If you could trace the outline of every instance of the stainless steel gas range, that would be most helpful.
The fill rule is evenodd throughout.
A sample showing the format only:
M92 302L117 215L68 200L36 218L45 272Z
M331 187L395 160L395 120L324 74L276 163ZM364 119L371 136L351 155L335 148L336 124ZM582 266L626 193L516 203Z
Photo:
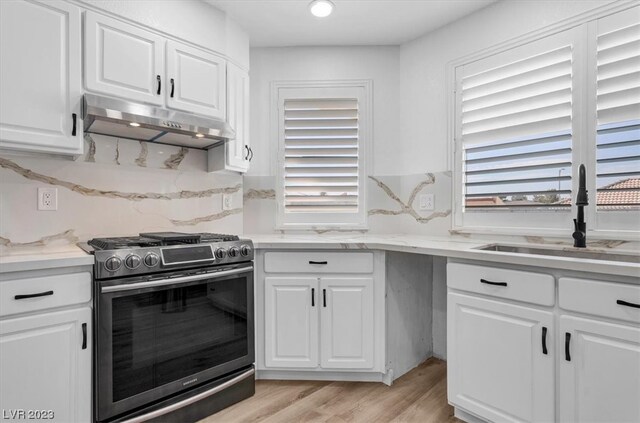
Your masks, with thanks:
M100 422L125 421L195 421L254 394L254 366L253 242L233 236L204 233L203 234L170 233L145 233L135 237L93 239L80 247L95 255L94 277L95 281L95 421Z

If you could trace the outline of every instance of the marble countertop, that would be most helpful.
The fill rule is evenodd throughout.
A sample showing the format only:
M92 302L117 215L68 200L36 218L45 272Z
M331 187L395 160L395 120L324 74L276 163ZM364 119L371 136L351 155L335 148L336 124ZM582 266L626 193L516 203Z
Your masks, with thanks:
M406 235L370 235L334 234L316 235L244 234L244 238L252 239L256 249L370 249L425 254L437 256L530 266L624 276L637 278L640 284L640 264L555 256L548 256L480 250L476 249L493 241L465 239L450 237L434 237ZM0 256L0 273L5 273L52 268L93 265L93 257L74 245L68 245L59 247L42 247L5 249ZM640 254L640 252L621 249L595 248L586 249L603 253L629 253ZM563 250L573 250L573 246L543 245L539 247ZM535 244L521 244L531 248ZM514 243L504 243L510 245L517 245Z
M478 250L478 248L495 242L484 240L476 240L447 237L434 237L403 235L356 235L334 234L312 235L284 235L246 234L245 238L252 239L256 249L294 249L298 248L315 249L369 249L415 253L509 264L543 267L557 269L625 276L640 278L640 264L557 256L548 256L527 254ZM521 244L504 242L508 245L519 245L568 251L575 250L571 246ZM601 253L623 253L640 254L640 252L621 249L587 248L579 251L593 251Z
M43 247L17 248L5 249L0 256L0 274L33 270L49 269L66 267L81 266L93 266L94 262L94 257L81 249L73 245L67 245L63 247Z

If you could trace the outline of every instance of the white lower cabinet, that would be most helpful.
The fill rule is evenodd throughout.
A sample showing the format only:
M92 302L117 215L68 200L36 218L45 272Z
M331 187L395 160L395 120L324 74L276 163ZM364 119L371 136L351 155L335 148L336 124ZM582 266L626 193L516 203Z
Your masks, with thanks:
M265 282L265 361L268 367L314 368L318 366L318 321L317 300L318 282L317 278L273 277L266 277Z
M321 316L320 323L321 367L326 368L372 368L374 356L374 313L373 290L373 278L320 278L320 285L322 300L322 308L319 308Z
M373 278L345 277L341 278L293 277L266 277L265 282L265 363L268 367L291 368L316 368L320 365L324 369L371 369L374 364L374 311Z
M559 391L560 397L560 421L565 422L596 422L621 423L640 422L640 326L610 323L584 318L562 315L560 321L561 356L559 365L560 379Z
M489 421L496 422L554 422L554 384L553 313L532 308L450 292L448 298L448 398L452 404Z
M91 324L92 314L89 306L75 309L48 312L35 315L13 318L0 321L0 407L2 411L2 421L22 421L29 420L66 422L85 422L92 421L91 406Z

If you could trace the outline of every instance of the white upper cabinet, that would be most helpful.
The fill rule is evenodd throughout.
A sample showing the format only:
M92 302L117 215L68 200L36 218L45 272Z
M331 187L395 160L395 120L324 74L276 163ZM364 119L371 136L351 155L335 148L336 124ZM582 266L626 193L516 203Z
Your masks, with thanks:
M163 105L166 86L164 75L164 52L165 40L160 36L114 19L91 12L87 12L85 22L85 82L87 90L155 105Z
M640 328L636 325L622 325L569 316L560 316L560 332L562 356L559 362L560 380L560 422L593 422L624 423L640 421Z
M167 106L173 109L195 113L224 120L226 116L226 63L223 58L183 44L168 40L167 47Z
M81 15L78 7L62 1L0 1L0 61L2 65L0 76L0 148L75 155L81 154L83 149L81 111Z
M249 167L249 162L252 157L253 153L250 149L249 132L249 73L230 63L227 66L227 121L236 133L236 138L227 143L226 161L227 169L242 172L246 172Z
M321 366L326 369L335 368L358 368L367 369L373 367L374 359L374 311L373 278L321 278L322 305L321 322Z

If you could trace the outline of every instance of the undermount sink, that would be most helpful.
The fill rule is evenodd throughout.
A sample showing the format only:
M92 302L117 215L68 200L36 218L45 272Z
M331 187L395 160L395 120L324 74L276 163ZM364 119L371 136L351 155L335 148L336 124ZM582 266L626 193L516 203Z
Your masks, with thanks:
M568 257L595 260L612 261L630 263L636 263L640 264L640 254L615 253L588 251L577 251L571 248L561 249L520 246L516 246L497 244L491 244L476 248L480 250L524 254L541 255L559 257Z

